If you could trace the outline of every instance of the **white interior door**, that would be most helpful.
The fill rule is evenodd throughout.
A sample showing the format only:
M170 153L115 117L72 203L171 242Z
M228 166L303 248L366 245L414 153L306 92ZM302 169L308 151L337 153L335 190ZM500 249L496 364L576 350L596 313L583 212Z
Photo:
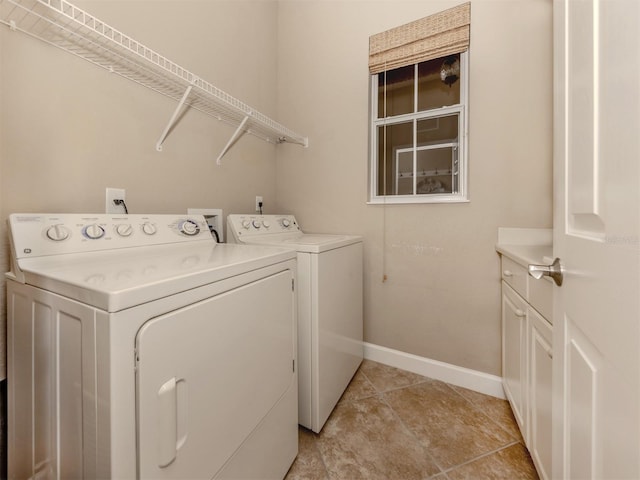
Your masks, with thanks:
M589 479L594 478L640 478L640 194L640 2L636 0L554 0L555 69L554 168L555 197L554 216L554 254L561 259L564 269L564 284L554 289L554 397L553 478Z

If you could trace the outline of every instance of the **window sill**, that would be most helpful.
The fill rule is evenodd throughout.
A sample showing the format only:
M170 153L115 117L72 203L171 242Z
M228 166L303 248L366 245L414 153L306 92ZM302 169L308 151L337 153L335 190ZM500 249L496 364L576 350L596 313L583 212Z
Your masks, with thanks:
M444 195L440 196L434 195L427 197L404 196L384 197L377 197L366 202L367 205L390 205L413 204L440 204L463 203L470 203L469 198L460 196Z

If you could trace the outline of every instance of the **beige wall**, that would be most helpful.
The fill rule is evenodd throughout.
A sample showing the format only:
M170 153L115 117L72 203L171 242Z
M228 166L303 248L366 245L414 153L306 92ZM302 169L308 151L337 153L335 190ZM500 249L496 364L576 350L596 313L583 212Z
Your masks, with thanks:
M163 213L184 212L189 207L221 207L227 212L252 210L255 194L263 195L267 205L275 201L275 147L248 134L226 155L220 168L214 160L235 129L197 111L189 111L167 139L161 154L155 150L155 144L173 112L176 102L24 35L1 28L4 95L2 99L3 141L2 213L25 211L104 211L105 187L125 187L128 206L132 212ZM264 113L274 115L276 103L276 3L262 1L244 2L205 0L151 2L147 1L111 1L81 0L76 4Z
M494 249L498 226L551 227L552 211L551 158L552 126L552 8L550 0L472 0L471 19L469 150L471 203L448 205L367 206L368 128L368 36L458 4L460 0L440 1L281 1L279 9L279 118L310 136L310 146L307 150L280 149L277 162L277 200L284 210L294 213L307 231L362 233L365 237L365 341L488 373L500 375L500 296L499 261Z
M494 250L497 226L550 227L551 218L551 0L472 0L470 111L470 203L457 205L367 206L368 92L367 53L369 35L455 5L460 1L337 1L83 0L75 3L235 96L311 139L308 150L295 145L272 146L250 136L243 137L216 168L215 159L234 129L196 112L189 112L170 135L161 154L154 145L175 107L175 102L2 26L0 30L0 211L3 221L10 212L57 211L61 212L104 211L104 187L125 187L131 212L178 213L189 207L220 207L227 213L251 212L256 194L263 195L267 212L285 211L295 213L307 231L362 233L365 237L365 335L368 342L499 375L499 262Z

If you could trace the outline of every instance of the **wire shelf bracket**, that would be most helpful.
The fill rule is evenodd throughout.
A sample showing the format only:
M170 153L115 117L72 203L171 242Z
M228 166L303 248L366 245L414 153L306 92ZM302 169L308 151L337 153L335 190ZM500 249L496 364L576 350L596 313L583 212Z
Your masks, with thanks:
M183 107L194 85L190 85L185 91L174 112L167 125L162 133L160 138L156 144L156 151L162 151L162 146L166 138L177 122L180 113L183 109Z
M110 72L128 79L177 101L178 105L156 145L159 152L166 138L178 122L184 108L193 108L235 127L236 130L218 158L218 162L244 133L249 133L273 144L290 143L308 147L308 137L298 134L209 83L182 67L65 0L0 0L0 23L7 25L13 31L20 31L90 62Z
M243 130L249 119L249 116L246 116L239 125L232 136L227 143L219 155L216 161L217 165L221 165L221 160L227 152L235 143L245 131Z

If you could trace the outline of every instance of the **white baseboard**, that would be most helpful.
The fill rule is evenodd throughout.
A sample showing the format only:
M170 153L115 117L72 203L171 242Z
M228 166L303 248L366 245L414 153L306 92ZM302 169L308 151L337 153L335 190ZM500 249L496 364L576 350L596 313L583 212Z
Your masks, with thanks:
M502 399L506 399L502 384L502 378L497 376L469 369L403 352L385 347L364 342L364 358L373 361L421 375Z

